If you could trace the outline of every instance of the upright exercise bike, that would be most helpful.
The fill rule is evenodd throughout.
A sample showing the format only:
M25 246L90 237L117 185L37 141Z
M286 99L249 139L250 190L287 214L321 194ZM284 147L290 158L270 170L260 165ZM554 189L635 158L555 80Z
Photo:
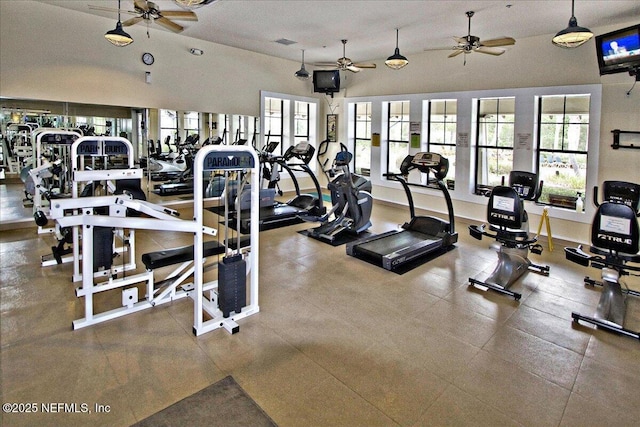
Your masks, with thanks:
M529 251L538 254L542 254L542 246L537 243L537 238L529 235L528 215L524 208L524 201L537 201L541 194L543 182L537 182L537 175L531 172L517 171L512 171L509 176L509 186L500 185L493 188L489 197L487 212L487 219L489 223L489 232L484 224L480 225L470 225L469 230L472 237L481 240L483 235L497 239L491 247L497 250L498 258L498 264L492 273L484 282L469 277L470 285L482 290L491 290L511 296L516 300L521 299L521 294L508 288L525 273L530 270L546 276L549 274L549 267L532 263L528 257Z
M565 248L565 255L568 260L584 266L591 266L602 270L600 282L585 276L584 283L590 286L601 286L603 290L595 314L590 317L573 312L572 317L577 324L581 320L603 329L640 340L640 332L633 331L624 327L626 311L626 295L640 297L640 292L622 286L621 277L631 275L640 276L640 229L637 218L640 214L640 185L621 181L604 181L604 203L598 204L598 187L594 187L594 203L598 208L592 222L590 254L583 251L581 244L576 248Z

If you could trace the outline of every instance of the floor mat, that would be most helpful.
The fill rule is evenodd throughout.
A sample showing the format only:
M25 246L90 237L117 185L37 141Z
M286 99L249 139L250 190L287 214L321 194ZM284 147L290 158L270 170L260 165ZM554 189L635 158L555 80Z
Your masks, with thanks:
M277 425L260 407L236 382L231 375L184 399L164 409L133 425L132 427L147 427L190 426L229 427L234 426L271 427Z

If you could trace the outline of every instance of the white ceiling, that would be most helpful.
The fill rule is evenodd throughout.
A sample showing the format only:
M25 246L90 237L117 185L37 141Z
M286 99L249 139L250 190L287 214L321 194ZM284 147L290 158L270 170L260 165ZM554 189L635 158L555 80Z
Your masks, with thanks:
M347 39L346 54L355 62L381 60L393 54L395 46L395 28L399 28L399 45L401 53L410 59L411 55L432 49L449 49L455 44L451 37L467 35L468 20L464 12L474 10L475 14L471 21L471 33L483 40L509 36L517 39L540 35L552 35L566 27L571 16L571 0L565 0L438 0L228 0L218 0L195 10L199 22L175 21L185 27L181 35L291 60L300 60L301 49L305 49L305 63L333 61L342 56L341 39ZM575 5L575 15L580 26L591 28L640 21L640 0L578 0ZM36 0L41 2L100 16L117 21L117 13L89 9L88 5L117 8L117 0ZM146 37L144 22L125 28L135 39ZM154 0L160 10L183 10L172 0ZM122 0L122 11L133 11L133 0ZM297 42L286 47L274 41L283 38ZM151 28L167 31L158 24L151 24ZM105 32L115 27L105 22ZM133 15L122 13L122 22Z

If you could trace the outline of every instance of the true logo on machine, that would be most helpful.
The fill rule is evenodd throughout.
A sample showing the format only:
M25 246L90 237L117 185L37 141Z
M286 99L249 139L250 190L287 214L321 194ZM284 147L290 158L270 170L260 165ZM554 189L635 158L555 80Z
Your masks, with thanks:
M599 233L597 237L600 239L622 244L632 245L632 239L630 238L624 238L616 236L608 235L610 234Z

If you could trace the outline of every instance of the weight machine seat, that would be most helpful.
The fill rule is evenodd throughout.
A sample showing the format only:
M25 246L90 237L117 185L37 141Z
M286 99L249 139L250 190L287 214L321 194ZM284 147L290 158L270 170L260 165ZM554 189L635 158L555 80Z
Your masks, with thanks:
M194 248L194 244L186 246L148 253L142 255L142 260L147 270L151 270L193 260ZM225 246L216 241L208 241L203 244L203 256L206 257L221 255L225 252ZM250 243L249 236L243 236L240 240L241 247L245 247ZM236 239L230 239L230 248L236 249Z

